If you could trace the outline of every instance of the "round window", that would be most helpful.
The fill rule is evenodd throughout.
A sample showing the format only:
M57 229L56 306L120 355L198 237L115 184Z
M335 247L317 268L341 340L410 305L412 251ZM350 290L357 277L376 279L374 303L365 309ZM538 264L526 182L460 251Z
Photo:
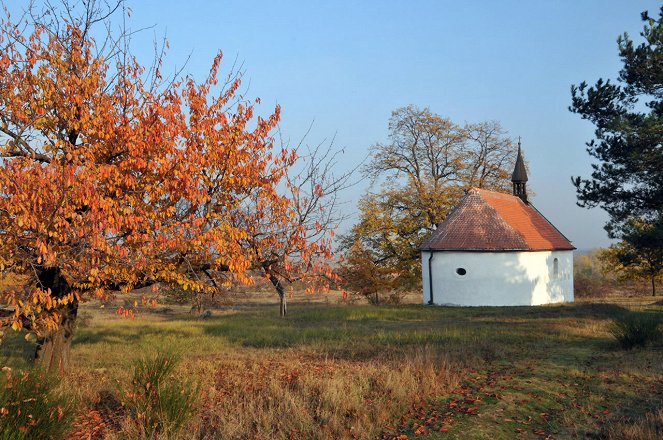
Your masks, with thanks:
M465 268L457 268L456 271L457 274L461 276L467 275L466 274L467 272Z

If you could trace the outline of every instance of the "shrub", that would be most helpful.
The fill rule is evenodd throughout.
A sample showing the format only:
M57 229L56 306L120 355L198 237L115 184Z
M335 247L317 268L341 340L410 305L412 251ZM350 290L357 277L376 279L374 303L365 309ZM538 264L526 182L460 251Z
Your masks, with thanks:
M610 331L624 349L629 349L640 346L645 346L647 343L656 341L661 336L658 327L661 321L660 317L657 313L637 312L623 312L614 318L612 325L610 327Z
M123 397L123 404L132 420L130 428L131 439L137 437L146 439L161 438L175 438L193 415L197 398L199 393L199 388L194 382L180 379L173 374L177 361L177 357L161 354L140 360L134 365L133 378L128 390L120 390Z
M610 289L611 284L602 279L587 276L581 273L582 274L574 274L574 294L576 298L601 298L606 296Z
M5 366L0 379L0 440L11 440L64 438L71 427L74 416L74 403L72 398L56 388L56 382L54 377L40 371L22 372L14 372Z
M394 305L398 305L402 304L404 299L407 295L408 291L396 290L389 293L386 299L385 304Z

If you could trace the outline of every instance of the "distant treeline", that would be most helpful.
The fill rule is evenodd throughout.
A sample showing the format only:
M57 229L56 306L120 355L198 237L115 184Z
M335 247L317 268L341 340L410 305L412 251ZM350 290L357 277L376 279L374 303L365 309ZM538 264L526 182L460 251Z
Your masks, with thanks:
M614 254L610 248L597 248L581 254L574 257L574 286L575 296L579 298L619 296L632 296L651 295L651 284L649 279L638 276L633 271L627 270L615 260Z

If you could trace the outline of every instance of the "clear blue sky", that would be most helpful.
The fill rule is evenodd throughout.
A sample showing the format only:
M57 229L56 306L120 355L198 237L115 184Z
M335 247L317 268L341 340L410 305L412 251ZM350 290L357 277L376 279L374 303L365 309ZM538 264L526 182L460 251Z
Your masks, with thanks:
M336 135L336 144L345 148L344 162L349 168L362 158L373 143L386 140L388 119L393 109L410 104L425 107L458 123L498 120L512 137L521 136L530 171L530 186L536 194L533 204L581 249L610 244L602 227L607 217L600 209L588 210L577 207L570 176L589 174L591 161L583 144L593 136L593 126L568 111L571 84L616 76L620 67L616 43L617 36L625 31L637 38L641 29L640 12L646 9L655 14L662 3L657 1L635 0L367 1L208 1L127 0L133 12L129 25L134 28L154 25L154 29L137 35L134 42L139 54L150 50L154 35L167 34L171 48L166 66L180 65L191 54L186 70L202 80L216 51L223 50L227 68L236 57L243 63L249 96L262 98L261 113L268 113L278 102L282 107L282 133L294 140L300 139L312 121L316 121L308 140L313 144ZM363 187L348 194L347 210L352 212Z

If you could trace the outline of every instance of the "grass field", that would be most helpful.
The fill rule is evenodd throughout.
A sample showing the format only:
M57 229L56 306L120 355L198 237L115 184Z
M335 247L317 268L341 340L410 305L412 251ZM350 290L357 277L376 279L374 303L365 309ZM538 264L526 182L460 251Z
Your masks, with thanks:
M593 438L662 438L663 430L663 343L629 351L620 350L607 329L611 319L621 306L663 313L663 307L646 298L632 299L622 304L594 303L538 307L488 308L452 308L415 305L389 306L343 305L325 298L317 301L293 301L288 319L278 318L275 304L247 302L221 308L205 319L194 317L183 308L170 306L144 310L135 320L115 316L113 308L92 303L84 305L73 348L73 366L61 385L76 397L80 411L71 438L122 438L130 422L121 403L120 388L129 381L134 360L156 352L174 353L181 359L177 373L201 385L195 416L182 438L426 438L430 439ZM3 343L0 364L16 369L28 366L32 347L18 335L8 335Z

